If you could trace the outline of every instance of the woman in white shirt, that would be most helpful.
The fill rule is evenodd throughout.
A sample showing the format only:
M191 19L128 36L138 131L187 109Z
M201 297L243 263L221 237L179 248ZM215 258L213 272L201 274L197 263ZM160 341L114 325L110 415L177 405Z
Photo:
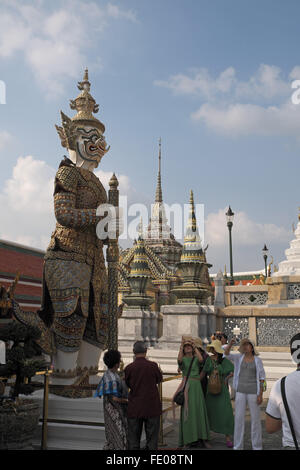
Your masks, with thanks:
M251 437L253 450L262 450L262 428L261 423L260 408L263 398L263 386L265 379L265 373L263 364L256 351L254 344L249 339L245 338L240 343L239 353L235 354L230 354L230 349L235 342L234 338L224 350L225 355L234 363L235 368L234 370L233 385L235 392L235 417L234 440L234 450L242 450L244 445L244 434L246 406L248 405L251 417Z

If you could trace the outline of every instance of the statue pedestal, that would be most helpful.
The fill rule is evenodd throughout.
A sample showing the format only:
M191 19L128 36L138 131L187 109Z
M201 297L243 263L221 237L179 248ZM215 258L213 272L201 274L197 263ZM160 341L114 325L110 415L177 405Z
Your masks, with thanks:
M53 394L49 394L48 405L47 442L47 449L52 450L101 450L105 442L105 434L103 410L103 402L98 398L83 398L75 399L58 396ZM33 445L35 449L39 449L41 444L42 434L42 422L41 420L34 439ZM39 403L41 412L40 419L42 419L43 401L43 390L40 390L29 397L35 400Z
M156 331L157 315L153 314L156 312L151 312L149 308L139 307L133 308L125 308L120 319L119 317L118 326L119 333L118 342L119 346L127 347L128 346L132 347L136 341L143 341L146 343L147 347L155 345L156 341Z
M209 338L215 331L215 315L214 306L210 306L193 304L178 304L174 305L166 305L162 306L161 311L163 315L163 335L159 340L158 347L162 349L174 349L179 350L181 342L182 335L190 335L200 337L203 341Z

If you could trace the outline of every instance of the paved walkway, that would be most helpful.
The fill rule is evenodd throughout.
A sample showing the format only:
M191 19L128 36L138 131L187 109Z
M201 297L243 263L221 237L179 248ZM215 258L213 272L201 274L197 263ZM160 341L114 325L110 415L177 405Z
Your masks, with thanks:
M281 431L274 434L270 434L266 433L265 428L265 414L266 402L264 402L261 407L262 430L263 432L263 450L282 450L282 435ZM167 434L164 439L166 446L160 446L160 448L165 450L178 448L178 438L179 422L177 419L174 428L174 430ZM211 440L212 450L233 450L227 448L225 442L225 437L219 434L211 433ZM251 438L250 417L249 412L247 409L245 431L244 450L252 450L251 442ZM203 448L199 448L199 450L207 450ZM197 448L192 448L195 450Z

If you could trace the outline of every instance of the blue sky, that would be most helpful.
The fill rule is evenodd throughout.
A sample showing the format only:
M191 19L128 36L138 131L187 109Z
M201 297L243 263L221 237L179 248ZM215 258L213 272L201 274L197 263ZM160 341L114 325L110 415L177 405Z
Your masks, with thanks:
M224 213L229 203L236 214L233 230L235 270L245 271L263 268L261 249L266 242L276 264L284 258L284 251L293 237L292 222L296 224L299 204L300 105L291 104L292 81L300 78L299 42L300 38L299 22L300 6L298 1L191 0L55 1L34 1L0 0L0 78L6 85L6 104L0 104L0 202L4 212L0 225L0 238L45 248L54 225L51 196L54 173L65 151L61 146L53 124L59 124L60 109L70 116L69 100L78 96L77 81L82 78L83 69L88 65L93 95L100 106L99 117L106 126L106 139L112 148L101 163L98 174L106 181L114 170L119 177L121 191L128 196L130 202L152 202L155 192L157 168L158 138L162 137L162 173L164 202L171 204L188 202L190 189L194 190L195 202L205 204L205 242L210 244L206 257L213 264L212 273L228 264L228 235Z

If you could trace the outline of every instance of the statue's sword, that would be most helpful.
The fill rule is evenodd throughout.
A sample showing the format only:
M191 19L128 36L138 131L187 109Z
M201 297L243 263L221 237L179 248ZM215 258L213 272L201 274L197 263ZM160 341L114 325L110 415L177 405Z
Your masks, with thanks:
M119 256L118 233L118 226L117 229L115 238L109 238L106 259L107 257L108 273L108 326L107 349L118 349L118 270ZM114 173L109 182L108 203L117 208L119 207L119 198L118 181Z

